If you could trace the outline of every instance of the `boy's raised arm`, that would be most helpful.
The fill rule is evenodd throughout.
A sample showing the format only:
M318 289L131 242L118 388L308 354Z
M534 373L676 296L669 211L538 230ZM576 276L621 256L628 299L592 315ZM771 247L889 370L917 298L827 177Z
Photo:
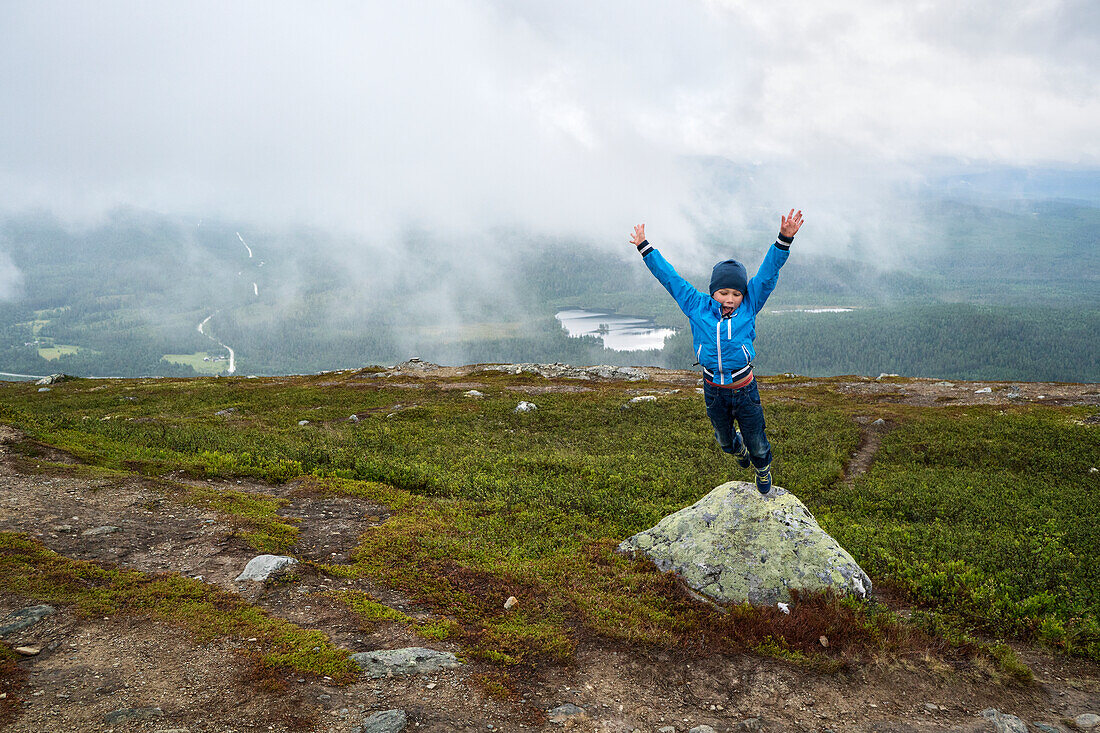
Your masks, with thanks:
M698 310L707 299L701 292L680 276L675 270L651 244L646 240L644 224L634 226L634 234L631 239L631 243L636 247L643 258L644 262L651 272L674 299L683 312L690 317L691 311Z
M749 299L754 312L758 313L777 284L779 271L789 255L789 249L795 235L803 223L802 212L792 209L787 216L781 215L781 226L777 240L768 250L762 263L756 274L748 281Z

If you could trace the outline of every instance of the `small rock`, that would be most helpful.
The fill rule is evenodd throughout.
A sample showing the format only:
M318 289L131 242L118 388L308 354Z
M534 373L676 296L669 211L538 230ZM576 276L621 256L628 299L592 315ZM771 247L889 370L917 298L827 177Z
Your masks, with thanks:
M955 386L953 383L946 381L941 381L934 384L934 386L938 387L951 388Z
M1047 722L1033 722L1031 727L1033 727L1042 733L1066 733L1065 729L1057 725Z
M248 581L263 581L286 568L299 562L291 557L266 554L255 557L248 562L243 572L235 578L235 582Z
M40 379L35 382L36 385L46 385L58 383L67 380L69 376L62 373L57 374L53 374Z
M407 715L405 711L400 709L391 709L384 711L377 712L365 719L363 725L358 729L359 733L399 733L407 728Z
M1092 713L1084 713L1077 715L1074 719L1074 723L1079 729L1086 730L1091 730L1100 726L1100 716Z
M1019 718L1013 715L1005 714L994 708L988 708L980 712L982 716L993 723L995 733L1028 733L1027 725Z
M974 391L975 394L982 394L989 393L993 392L991 387L983 387L985 388L981 388Z
M871 423L872 426L880 428L886 426L886 421L882 418L878 418Z
M48 387L42 387L37 390L37 391L41 393L42 392L48 392L52 390Z
M148 720L154 718L163 717L163 711L158 707L143 707L139 708L120 709L104 715L103 719L104 723L110 725L129 720Z
M699 394L704 394L705 392L704 388L700 387L695 387L695 392Z
M663 726L658 729L657 733L676 733L676 728L670 725L668 726Z
M781 602L777 602L777 608L785 614L790 614L790 610L788 604Z
M927 702L923 704L923 708L926 712L935 714L939 712L939 706L935 704Z
M894 373L881 373L877 378L877 380L881 380L887 378L899 377L901 375Z
M23 630L32 626L51 614L55 613L56 609L48 605L38 605L15 610L4 619L4 624L0 626L0 638L14 632Z
M485 394L475 389L472 389L465 392L464 396L475 399L483 399L485 396Z
M827 637L823 635L819 637L819 642L822 646L827 648L829 646L829 642Z
M658 397L651 395L641 395L633 398L624 405L624 408L629 408L633 405L649 402L656 402Z
M357 414L351 414L347 419L348 422L355 423L359 423L360 419Z
M380 650L352 654L351 659L372 678L377 678L395 675L414 674L437 672L446 669L454 669L462 666L453 653L437 651L419 647L411 647L397 650Z
M82 536L98 536L115 533L122 530L116 526L105 525L82 531Z
M572 703L566 703L549 711L549 719L551 723L561 724L573 717L586 714L585 710Z
M740 722L735 726L734 730L740 732L754 732L762 730L762 725L760 719L756 717L751 717Z
M228 416L238 411L237 408L227 408L216 412L215 415L220 416Z
M310 424L310 420L301 420L296 423L300 426L304 426Z
M713 727L704 724L694 727L690 729L689 733L717 733Z
M41 647L31 646L19 646L14 649L14 651L23 656L37 656L41 651Z
M521 401L514 410L514 413L528 412L530 411L537 410L537 406L533 403L525 401Z
M1100 472L1100 470L1096 467L1090 467L1089 469L1089 473L1095 473L1093 474Z
M509 610L517 604L518 600L513 596L509 596L504 603L504 609Z

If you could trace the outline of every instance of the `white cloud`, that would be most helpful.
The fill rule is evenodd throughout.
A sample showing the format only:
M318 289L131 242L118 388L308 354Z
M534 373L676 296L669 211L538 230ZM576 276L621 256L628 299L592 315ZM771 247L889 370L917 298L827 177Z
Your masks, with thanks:
M705 219L758 224L789 203L818 211L811 224L835 219L838 236L892 205L890 188L951 164L1100 166L1100 103L1095 2L1036 0L961 6L946 2L703 2L523 3L453 0L440 3L193 3L166 5L135 2L6 4L0 29L0 191L8 207L48 205L63 214L94 213L116 203L327 226L386 242L409 225L468 242L500 225L621 245L638 220L672 240L688 242ZM699 162L716 156L757 174L752 200L730 200Z
M4 301L13 300L21 294L24 279L21 272L6 252L0 251L0 301Z

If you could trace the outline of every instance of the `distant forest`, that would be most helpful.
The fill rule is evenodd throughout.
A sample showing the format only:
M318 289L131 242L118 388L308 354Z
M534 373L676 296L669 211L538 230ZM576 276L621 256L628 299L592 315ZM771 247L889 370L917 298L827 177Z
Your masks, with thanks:
M445 364L526 361L691 367L693 360L686 321L633 252L618 253L574 242L531 242L505 234L493 259L480 261L412 237L403 255L420 263L414 272L381 254L376 266L352 268L330 254L357 247L311 231L246 233L250 256L232 223L196 223L128 210L91 229L76 232L43 215L0 220L0 250L9 254L25 278L21 295L0 305L0 371L31 374L65 373L96 376L194 376L193 368L163 360L164 354L227 353L196 326L210 316L206 331L236 351L237 374L305 373L401 361L413 356ZM919 253L920 264L885 269L872 261L794 253L767 308L844 305L855 309L845 313L762 313L758 320L758 369L763 373L902 375L963 379L1100 382L1100 246L1100 209L1072 203L1042 202L997 210L997 232L980 231L971 222L983 220L984 204L940 201L928 204L929 231L952 231L951 241L933 241ZM660 351L618 352L603 349L597 338L568 338L553 314L565 307L591 307L646 317L679 330ZM758 232L737 239L752 244L730 250L710 242L714 258L737 256L754 269L770 238ZM685 276L704 288L710 262L676 263Z

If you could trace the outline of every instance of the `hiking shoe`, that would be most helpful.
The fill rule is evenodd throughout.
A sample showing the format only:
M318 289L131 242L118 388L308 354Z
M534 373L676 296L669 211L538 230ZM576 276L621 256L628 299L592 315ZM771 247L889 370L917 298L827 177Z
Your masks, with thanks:
M747 447L739 434L737 434L736 439L739 449L732 454L735 456L737 462L740 467L746 469L751 466L751 462L749 453Z
M769 466L762 469L757 468L756 471L755 481L757 488L762 495L768 494L772 488L772 478L769 464Z

